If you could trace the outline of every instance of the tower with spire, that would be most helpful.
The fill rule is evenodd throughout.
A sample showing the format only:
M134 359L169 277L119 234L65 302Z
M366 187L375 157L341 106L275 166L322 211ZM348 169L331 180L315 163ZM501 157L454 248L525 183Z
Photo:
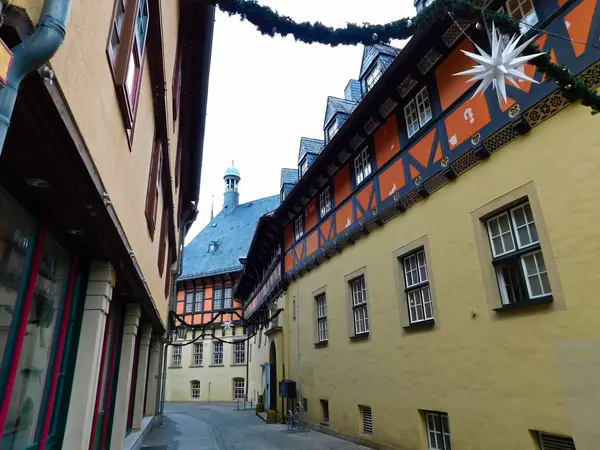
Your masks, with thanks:
M223 210L226 212L233 210L239 203L239 194L238 189L239 183L241 179L240 173L238 169L234 167L234 161L232 161L232 166L226 169L224 176L225 185L224 200Z

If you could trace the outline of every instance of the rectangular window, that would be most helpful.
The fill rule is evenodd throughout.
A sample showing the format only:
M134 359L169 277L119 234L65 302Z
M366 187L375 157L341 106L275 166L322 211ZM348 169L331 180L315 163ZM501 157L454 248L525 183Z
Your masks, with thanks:
M202 365L203 359L203 343L201 342L199 343L194 343L193 352L193 364L197 366L198 366Z
M233 307L232 298L232 288L230 287L226 287L224 293L224 308L226 309L230 309Z
M316 302L317 318L317 322L318 342L327 342L328 338L327 308L326 299L326 294L320 294L315 298Z
M245 341L239 341L234 344L234 364L245 364Z
M214 294L213 309L214 310L221 310L223 307L223 290L220 288L215 288Z
M364 275L362 275L350 282L351 286L352 305L353 313L354 331L355 335L365 334L369 332L369 322L367 304L367 295Z
M368 150L368 148L364 148L360 153L354 160L355 173L356 185L358 185L366 178L370 175L372 170L371 166L370 157Z
M320 401L322 409L322 421L326 424L330 423L329 422L329 411L328 400L320 399Z
M434 318L431 293L430 289L426 256L425 251L423 249L403 258L405 289L408 305L409 317L410 323L415 323L429 320Z
M327 129L326 131L327 137L327 141L330 141L339 130L339 125L338 120L336 117L331 124Z
M448 417L447 413L430 412L426 412L426 422L429 447L430 450L452 450Z
M428 122L432 119L432 113L430 104L428 96L427 88L423 87L420 92L416 96L416 100L417 108L419 119L420 126L422 127Z
M189 291L186 295L185 312L187 313L191 313L193 312L194 300L194 293Z
M541 450L576 450L575 444L572 437L568 436L559 435L543 432L538 432L539 445Z
M213 342L213 365L222 365L223 363L223 342L218 341L214 341L216 342Z
M539 21L533 4L533 0L508 0L505 4L508 12L512 17L520 22L521 33L524 34Z
M331 209L332 208L330 187L327 187L320 195L319 200L320 212L321 218L325 216Z
M173 345L172 350L172 366L178 367L181 366L182 345Z
M167 207L163 207L163 211L161 223L161 229L159 242L158 259L157 263L160 275L162 276L164 271L165 265L170 266L169 262L165 263L165 257L170 260L166 254L166 247L168 239L169 216L169 212ZM167 276L169 271L167 270Z
M130 139L136 112L142 76L141 75L145 51L149 17L148 0L132 1L116 0L115 9L108 40L107 53L113 73L116 89L126 130Z
M294 223L294 227L295 239L298 240L303 236L304 232L304 230L303 217L301 213L296 219Z
M202 291L196 291L195 293L194 312L202 312L203 310L204 292Z
M489 240L493 258L492 262L495 268L501 299L504 305L550 296L552 293L544 259L540 245L539 238L532 211L529 202L525 202L489 218L486 222Z
M416 103L413 98L404 108L404 112L407 129L408 138L412 137L419 129L418 114L417 115Z
M236 400L244 400L245 396L245 382L244 378L234 378L233 381L233 388L234 394L233 399Z
M368 74L365 81L366 86L366 90L367 92L374 86L381 76L383 72L382 71L378 60L375 65L371 71Z
M155 140L151 158L149 173L147 192L145 208L145 212L148 229L153 240L156 226L156 219L161 182L162 160L162 144L160 140Z
M191 382L191 398L195 400L201 399L200 398L200 382L196 380L195 380Z
M365 406L359 405L360 414L361 414L362 425L361 434L364 436L369 438L373 436L373 429L372 412L370 406Z
M301 177L305 174L308 169L309 165L307 160L305 158L304 160L301 164L300 169L300 177Z

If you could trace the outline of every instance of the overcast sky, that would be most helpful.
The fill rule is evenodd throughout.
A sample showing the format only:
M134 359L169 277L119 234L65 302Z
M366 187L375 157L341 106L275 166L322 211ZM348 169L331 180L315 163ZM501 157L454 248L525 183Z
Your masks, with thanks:
M348 80L359 77L363 46L331 47L317 44L309 45L294 41L293 37L286 38L262 36L253 25L217 11L214 32L198 218L187 235L186 244L209 222L213 194L215 215L222 209L224 188L223 173L233 160L241 173L240 191L240 203L280 193L280 168L296 168L300 140L302 136L323 139L323 125L327 96L342 97ZM318 21L331 26L343 26L348 22L386 23L404 17L412 17L415 13L412 0L259 0L261 4L267 5L299 21Z

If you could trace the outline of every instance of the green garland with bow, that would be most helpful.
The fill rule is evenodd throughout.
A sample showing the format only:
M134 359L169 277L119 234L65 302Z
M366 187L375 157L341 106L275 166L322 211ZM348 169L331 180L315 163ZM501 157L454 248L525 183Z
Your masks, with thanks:
M380 42L389 42L394 39L401 40L411 37L423 24L434 22L449 14L470 15L482 14L486 21L492 21L505 32L511 34L520 34L519 23L508 14L488 11L469 0L438 0L423 10L413 18L405 18L385 24L376 25L365 23L361 25L350 23L344 28L333 28L320 23L298 22L252 0L213 0L221 10L230 15L236 15L256 26L261 34L272 36L277 34L285 37L291 35L298 41L310 44L319 43L332 46L361 44L370 45ZM585 82L573 76L566 66L553 63L548 54L544 53L530 62L548 78L556 81L560 88L572 99L580 99L583 105L590 107L592 114L600 113L600 95ZM522 53L528 55L542 52L534 41Z

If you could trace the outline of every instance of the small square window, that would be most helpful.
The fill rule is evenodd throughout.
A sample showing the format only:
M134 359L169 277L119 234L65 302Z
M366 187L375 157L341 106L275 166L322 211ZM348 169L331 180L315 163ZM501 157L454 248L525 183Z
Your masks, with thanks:
M354 160L355 173L356 185L358 185L371 174L372 169L371 167L370 156L367 147L360 152L360 153Z

